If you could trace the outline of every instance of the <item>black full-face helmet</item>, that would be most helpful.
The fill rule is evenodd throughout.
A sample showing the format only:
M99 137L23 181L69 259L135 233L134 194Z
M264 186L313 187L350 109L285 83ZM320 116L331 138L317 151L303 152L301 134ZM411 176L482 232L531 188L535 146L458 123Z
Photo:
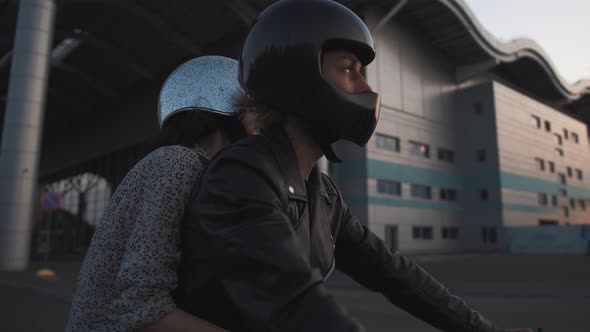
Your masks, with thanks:
M261 13L252 26L244 43L239 64L239 82L247 94L277 110L300 115L311 126L314 139L318 142L329 159L336 161L337 158L330 146L336 141L342 139L364 146L374 132L378 120L380 100L378 94L373 92L355 93L344 92L326 81L322 73L322 53L334 49L349 51L355 54L363 65L369 64L375 57L374 44L373 39L367 27L357 15L343 5L327 0L282 0L270 6Z

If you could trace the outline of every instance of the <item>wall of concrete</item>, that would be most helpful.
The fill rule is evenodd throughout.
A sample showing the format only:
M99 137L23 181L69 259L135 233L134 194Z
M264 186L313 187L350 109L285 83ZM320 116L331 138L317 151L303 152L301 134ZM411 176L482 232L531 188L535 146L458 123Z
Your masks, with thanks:
M549 253L578 254L583 254L590 253L590 239L588 226L525 226L523 227L507 227L505 230L507 242L507 250L512 253L544 254Z
M406 25L401 24L394 19L375 34L377 49L376 61L367 70L367 76L372 87L382 95L381 117L375 133L367 146L367 200L370 229L398 249L416 251L455 250L461 246L461 235L456 239L442 239L442 227L458 227L460 222L460 202L463 198L458 163L462 157L458 152L459 137L455 128L456 102L454 92L457 88L454 79L454 67L440 52L425 42L426 38ZM377 180L391 180L401 182L402 194L398 196L378 193ZM376 138L379 133L399 138L400 151L395 152L378 147ZM431 199L411 197L411 184L427 185L431 188ZM428 145L429 158L412 155L410 140ZM413 238L413 227L432 227L432 239ZM457 190L458 201L452 202L440 200L440 188ZM438 148L454 151L455 162L450 162L438 160ZM397 239L391 239L390 227L397 227Z
M587 129L584 123L569 116L555 109L496 82L493 85L496 108L497 132L500 156L500 167L502 187L503 219L506 226L527 226L539 225L539 220L552 220L564 224L590 223L590 209L588 200L590 196L590 158ZM539 204L539 193L547 194L548 200L547 205ZM559 172L566 176L566 184L561 184L558 177ZM537 127L533 115L541 120L541 128ZM540 170L537 159L542 160L544 164L544 170ZM578 179L576 170L582 170L582 179ZM578 143L573 140L572 133L578 134ZM552 204L552 196L557 196L557 205ZM554 171L550 171L549 162L554 163ZM556 149L563 150L563 156L558 153ZM561 144L557 141L556 134L561 138ZM568 166L573 171L568 177ZM550 126L549 131L545 127L546 121ZM562 211L567 208L569 217ZM585 202L585 208L580 204L581 200ZM567 140L564 130L568 132ZM569 204L574 200L573 207Z

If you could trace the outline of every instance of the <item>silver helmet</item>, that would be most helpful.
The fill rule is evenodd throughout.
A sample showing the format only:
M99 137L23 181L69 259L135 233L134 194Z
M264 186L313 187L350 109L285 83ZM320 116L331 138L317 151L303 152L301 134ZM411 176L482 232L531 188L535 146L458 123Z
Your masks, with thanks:
M194 109L226 116L232 115L236 110L234 106L235 99L242 91L238 81L238 61L222 56L202 56L187 61L174 70L168 77L161 88L158 104L158 112L160 128L173 114Z

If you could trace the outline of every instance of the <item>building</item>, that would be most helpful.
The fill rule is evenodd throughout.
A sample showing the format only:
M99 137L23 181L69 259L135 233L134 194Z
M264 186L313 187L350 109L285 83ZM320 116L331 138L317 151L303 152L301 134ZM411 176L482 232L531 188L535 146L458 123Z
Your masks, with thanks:
M588 98L590 84L585 81L571 87L561 79L547 57L534 41L524 40L502 43L485 31L462 1L411 1L375 35L378 51L376 63L367 70L368 80L382 95L382 108L378 129L365 150L343 144L349 162L332 166L333 173L356 214L377 234L387 241L392 249L410 251L504 250L506 229L515 226L563 225L590 223L590 211L587 207L590 197L590 153L586 120L570 108L581 101L567 99L577 91L577 98Z
M377 131L365 149L342 144L338 147L347 162L328 166L354 213L393 248L410 251L503 250L506 226L589 223L590 169L587 126L590 122L590 81L569 84L561 78L543 50L533 40L519 40L508 43L499 42L485 30L461 0L341 1L359 14L373 30L377 46L377 60L367 68L367 79L382 96L381 116ZM265 0L202 2L183 0L171 5L157 2L97 1L93 2L75 1L62 3L56 19L45 115L36 192L29 196L34 197L46 186L83 174L94 174L104 179L108 188L114 188L129 168L139 159L158 129L155 113L158 89L170 71L185 60L207 53L237 57L243 37L256 14L273 2ZM12 39L0 39L0 79L0 97L7 92ZM16 23L17 1L8 1L0 19L12 32ZM0 228L0 240L14 235L10 228ZM0 198L0 207L11 206L15 200ZM3 131L17 132L6 118ZM2 103L0 111L4 115L8 107ZM87 202L89 209L95 211L92 200ZM18 234L31 232L26 226Z

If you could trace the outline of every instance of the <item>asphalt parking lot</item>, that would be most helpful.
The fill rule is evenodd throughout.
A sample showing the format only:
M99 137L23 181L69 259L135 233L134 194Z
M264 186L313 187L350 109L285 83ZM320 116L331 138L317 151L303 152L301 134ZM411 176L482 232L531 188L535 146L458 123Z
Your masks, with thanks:
M542 327L544 332L590 332L590 256L541 255L459 254L452 255L414 256L415 260L456 294L462 297L473 307L502 327ZM2 331L64 331L70 303L80 262L79 257L47 263L33 262L29 271L14 273L0 272L0 310ZM396 331L413 332L429 332L437 330L391 305L380 295L365 290L343 275L336 274L329 280L329 286L334 292L336 297L367 327L367 331L382 332ZM57 273L55 278L48 280L37 278L34 272L38 269L49 266Z
M544 332L590 332L590 256L569 256L547 255L537 256L519 255L442 255L440 256L416 256L415 260L449 288L451 292L463 298L466 302L500 327L542 327ZM432 332L438 330L420 321L395 307L380 295L365 291L341 275L337 275L333 285L337 298L366 326L368 331L395 331Z

